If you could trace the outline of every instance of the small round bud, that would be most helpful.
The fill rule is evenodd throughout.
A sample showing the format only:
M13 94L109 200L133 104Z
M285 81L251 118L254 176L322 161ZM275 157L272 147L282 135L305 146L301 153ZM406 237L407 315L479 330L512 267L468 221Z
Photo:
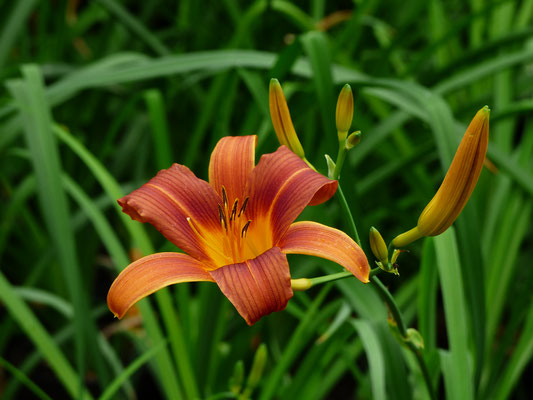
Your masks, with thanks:
M359 143L361 139L361 131L357 131L350 134L347 139L346 142L345 146L347 150L350 150L351 149Z

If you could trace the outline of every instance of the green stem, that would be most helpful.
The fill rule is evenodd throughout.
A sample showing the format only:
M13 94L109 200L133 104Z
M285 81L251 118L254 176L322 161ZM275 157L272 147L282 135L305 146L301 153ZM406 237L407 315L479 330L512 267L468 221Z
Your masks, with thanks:
M339 182L338 187L336 194L340 202L342 208L348 219L353 236L358 245L361 246L361 242L358 233L351 211L348 205L340 184Z
M377 267L372 269L371 268L369 275L369 279L370 279L374 276L382 272L384 270L379 267Z
M397 324L400 333L403 338L407 340L407 329L400 310L392 295L379 279L377 275L379 268L375 268L370 271L369 278L373 285L387 304L392 315ZM436 398L433 388L428 370L420 351L414 347L411 343L407 342L407 346L415 355L420 368L431 399L435 400ZM340 201L343 211L348 219L355 241L361 246L359 235L351 212L339 182L337 191L337 195ZM339 153L334 174L335 178L338 179L344 158L344 154L340 145ZM319 280L327 277L313 278ZM341 279L341 277L335 279Z
M312 286L337 280L352 277L354 277L353 273L349 272L350 271L347 271L343 272L327 275L314 278L310 278L309 281L311 281Z
M437 398L432 386L431 382L431 378L427 367L424 359L420 350L416 349L412 344L408 344L410 349L415 355L418 363L423 375L427 388L429 395L432 400L436 400Z
M391 294L385 286L379 279L377 276L372 276L370 279L376 289L387 304L392 315L397 324L399 331L403 338L407 338L407 329L402 316L401 312L398 307L396 302Z
M345 158L346 155L345 140L341 141L339 141L339 148L337 157L334 171L332 179L338 180L339 179L342 168Z
M401 313L392 295L377 276L372 276L370 279L381 296L387 304L390 312L397 324L398 329L403 339L408 339L407 329ZM435 400L436 398L431 381L430 375L424 360L420 351L414 347L412 343L407 342L407 346L415 355L420 368L431 399Z

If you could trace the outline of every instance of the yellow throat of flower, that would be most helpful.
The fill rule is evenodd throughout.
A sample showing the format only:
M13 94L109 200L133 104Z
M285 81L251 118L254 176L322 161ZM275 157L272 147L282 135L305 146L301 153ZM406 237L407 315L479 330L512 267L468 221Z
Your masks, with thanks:
M222 189L222 204L219 204L218 211L221 230L214 232L202 231L196 226L191 218L187 218L188 223L197 236L199 241L204 245L214 263L211 269L215 269L227 265L239 263L255 258L271 247L267 236L258 235L259 229L253 221L247 218L245 212L248 205L249 198L245 196L244 200L235 199L231 205L228 201L227 194L224 186ZM265 228L264 233L269 232Z

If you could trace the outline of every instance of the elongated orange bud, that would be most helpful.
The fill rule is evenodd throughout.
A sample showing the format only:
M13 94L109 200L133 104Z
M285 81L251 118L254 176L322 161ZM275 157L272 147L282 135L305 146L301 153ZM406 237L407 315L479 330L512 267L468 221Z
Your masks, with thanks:
M466 204L478 180L484 161L488 143L490 109L486 106L479 110L467 129L446 175L438 191L422 212L420 216L416 227L396 237L393 241L394 247L402 247L423 236L435 236L442 233L451 226Z
M345 84L339 95L336 108L336 125L338 133L338 137L339 141L345 140L348 132L351 126L352 121L353 117L353 111L354 107L353 100L352 90L349 84Z
M269 103L270 113L275 132L280 143L286 146L301 158L305 159L304 151L294 128L290 115L287 103L280 84L277 79L271 79L269 89Z

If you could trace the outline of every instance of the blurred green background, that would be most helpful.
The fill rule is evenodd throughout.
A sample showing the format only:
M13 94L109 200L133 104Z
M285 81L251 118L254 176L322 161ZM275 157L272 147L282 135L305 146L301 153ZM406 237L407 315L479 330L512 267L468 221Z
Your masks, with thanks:
M295 294L285 311L267 316L250 329L213 284L181 284L153 295L121 321L114 319L105 304L110 283L135 255L175 249L156 230L121 215L116 200L174 162L185 164L206 179L209 156L218 139L227 135L258 134L257 155L274 151L278 145L268 114L268 81L274 76L282 83L296 128L309 160L325 174L325 154L336 155L335 101L342 84L350 83L355 93L355 117L351 129L363 131L362 142L349 153L340 179L372 266L374 262L366 239L370 226L376 226L387 241L411 227L439 185L469 120L486 104L492 109L489 151L477 189L453 229L440 236L415 242L399 260L401 276L382 276L397 301L409 326L418 329L426 342L423 354L438 399L531 399L533 340L532 266L533 148L533 1L358 0L354 1L217 1L19 0L0 3L0 250L0 398L5 399L39 398L294 399L429 399L415 358L399 344L387 323L387 309L373 288L351 278ZM318 276L341 270L338 266L313 257L290 256L292 278ZM335 198L324 205L308 208L301 217L350 231Z

